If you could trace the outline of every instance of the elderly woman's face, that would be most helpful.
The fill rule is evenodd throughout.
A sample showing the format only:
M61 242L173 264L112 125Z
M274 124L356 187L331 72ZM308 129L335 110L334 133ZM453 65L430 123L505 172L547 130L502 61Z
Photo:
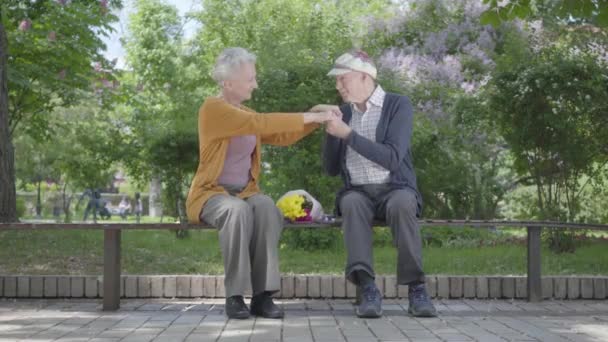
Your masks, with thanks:
M256 79L256 73L255 64L251 63L242 63L239 68L236 68L231 78L224 82L224 90L230 92L231 96L242 101L250 100L253 90L258 87Z

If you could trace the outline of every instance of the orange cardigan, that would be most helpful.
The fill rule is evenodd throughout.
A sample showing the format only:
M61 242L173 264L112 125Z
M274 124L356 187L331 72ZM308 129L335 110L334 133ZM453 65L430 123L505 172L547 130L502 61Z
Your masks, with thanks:
M245 135L256 135L256 147L252 154L251 179L242 192L238 194L238 198L247 198L260 191L257 183L261 167L261 143L285 146L292 144L309 134L320 125L313 123L304 125L302 114L284 113L259 114L246 107L238 108L217 97L210 97L205 100L199 111L198 123L199 141L199 165L190 188L186 203L188 220L192 223L200 223L199 215L204 205L209 198L218 194L227 194L223 187L219 186L217 181L223 169L227 151L231 137Z

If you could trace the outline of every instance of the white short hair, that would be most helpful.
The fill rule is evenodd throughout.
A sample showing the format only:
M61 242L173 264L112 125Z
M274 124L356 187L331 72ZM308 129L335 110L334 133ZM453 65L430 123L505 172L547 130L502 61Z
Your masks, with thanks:
M241 64L246 63L256 63L256 56L252 53L241 47L233 47L224 49L218 57L215 65L211 73L212 78L219 84L221 85L232 76L236 68L240 67Z

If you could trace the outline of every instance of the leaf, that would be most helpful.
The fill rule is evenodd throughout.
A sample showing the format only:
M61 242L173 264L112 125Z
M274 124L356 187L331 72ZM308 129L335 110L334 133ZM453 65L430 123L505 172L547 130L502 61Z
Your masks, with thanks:
M501 21L500 17L497 11L493 9L489 9L482 13L481 17L480 15L480 20L481 24L486 25L492 25L493 27L497 27L500 25Z

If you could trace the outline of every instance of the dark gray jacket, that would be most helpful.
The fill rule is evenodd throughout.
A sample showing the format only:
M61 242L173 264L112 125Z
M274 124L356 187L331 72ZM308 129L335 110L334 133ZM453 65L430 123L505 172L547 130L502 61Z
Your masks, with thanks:
M337 193L336 205L344 193L352 188L349 175L346 168L346 149L347 145L364 157L376 163L390 171L389 185L394 189L409 188L416 193L418 204L418 217L420 217L422 209L422 198L417 189L416 178L412 160L411 147L411 139L413 127L413 112L411 103L408 97L391 93L386 93L379 122L376 131L376 141L372 141L360 135L353 131L347 139L342 139L326 134L323 152L323 161L326 172L333 176L340 174L344 182L344 187ZM352 111L349 103L339 107L343 114L343 121L349 125L352 115Z

